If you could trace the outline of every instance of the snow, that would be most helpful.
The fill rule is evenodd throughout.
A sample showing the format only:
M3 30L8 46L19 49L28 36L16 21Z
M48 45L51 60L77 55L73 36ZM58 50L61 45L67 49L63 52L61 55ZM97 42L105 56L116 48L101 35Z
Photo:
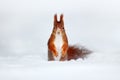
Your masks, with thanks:
M53 1L47 0L0 0L0 80L119 80L120 78L120 35L119 37L120 31L120 1L116 0L60 0ZM57 61L47 61L47 42L52 30L53 26L53 17L55 13L59 14L63 13L64 15L65 27L69 42L69 44L78 44L84 46L89 49L93 51L88 57L83 60L81 59L61 62Z
M119 80L120 78L119 73L120 75L120 58L119 60L120 54L110 53L94 53L90 55L89 56L89 57L83 60L82 59L67 61L62 62L56 61L51 61L43 60L40 55L32 56L34 55L28 56L29 55L22 57L14 57L0 58L0 80L27 80L41 80L39 79L48 80L52 80L50 79L57 80L74 80L72 79L78 80L82 79L83 80L87 80L91 79L96 80Z
M90 79L97 80L95 79L100 80L119 80L120 76L119 78L119 66L112 66L112 68L109 64L109 66L93 65L88 65L90 66L83 64L85 65L81 65L77 63L69 63L71 64L65 63L57 63L59 62L55 63L51 62L52 63L40 63L42 64L41 68L40 66L24 67L12 67L5 69L7 68L3 68L0 72L1 77L0 78L2 80L25 80L27 79L32 80L36 79L35 80L45 79L43 80L51 80L49 79L57 80L55 79L60 80L64 80L68 79L66 80L71 80L75 79L76 80L82 79L83 80L88 80Z

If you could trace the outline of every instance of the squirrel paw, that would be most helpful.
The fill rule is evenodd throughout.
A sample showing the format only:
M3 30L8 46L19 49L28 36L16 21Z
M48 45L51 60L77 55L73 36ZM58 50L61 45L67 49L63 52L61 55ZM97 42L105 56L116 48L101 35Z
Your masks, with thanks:
M66 55L66 51L62 51L62 57L65 57Z
M53 53L53 56L57 57L58 55L58 53Z

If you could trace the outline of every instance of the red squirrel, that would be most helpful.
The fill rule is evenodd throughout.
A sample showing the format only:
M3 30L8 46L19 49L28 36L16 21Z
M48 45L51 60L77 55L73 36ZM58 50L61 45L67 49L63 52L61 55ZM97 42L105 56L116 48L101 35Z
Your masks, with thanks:
M54 17L54 25L53 30L50 37L48 41L48 61L64 61L68 60L75 59L75 60L79 58L84 58L88 53L89 55L90 51L84 48L79 48L79 47L75 45L71 46L68 44L68 40L65 30L64 25L63 14L60 15L60 19L58 22L57 18L57 14L55 14Z

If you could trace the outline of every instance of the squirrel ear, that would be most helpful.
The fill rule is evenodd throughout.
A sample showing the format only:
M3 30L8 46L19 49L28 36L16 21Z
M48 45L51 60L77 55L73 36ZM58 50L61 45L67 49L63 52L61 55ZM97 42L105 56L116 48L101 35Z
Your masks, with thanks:
M60 21L63 21L63 14L61 14L60 19Z
M54 22L57 22L57 14L55 14L54 17Z

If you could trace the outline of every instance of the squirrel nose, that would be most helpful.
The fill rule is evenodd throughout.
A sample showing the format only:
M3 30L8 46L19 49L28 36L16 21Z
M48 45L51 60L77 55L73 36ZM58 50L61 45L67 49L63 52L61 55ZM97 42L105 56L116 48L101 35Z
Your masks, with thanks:
M57 34L61 34L59 33L61 32L59 28L57 30Z
M60 31L58 31L57 34L60 34Z

